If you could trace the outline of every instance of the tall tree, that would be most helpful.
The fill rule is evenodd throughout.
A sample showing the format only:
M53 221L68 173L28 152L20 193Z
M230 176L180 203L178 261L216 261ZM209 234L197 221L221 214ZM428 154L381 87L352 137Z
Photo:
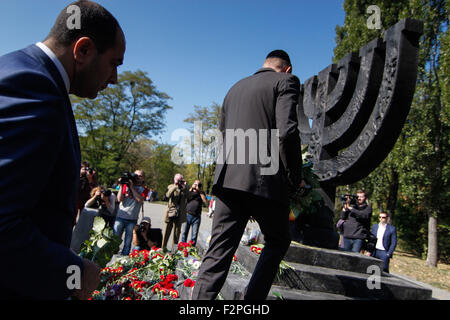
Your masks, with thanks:
M449 80L450 74L442 72L441 68L450 53L448 45L449 4L444 0L411 0L410 8L406 15L416 17L424 22L424 34L422 38L419 59L419 67L415 98L412 105L407 130L407 136L411 143L408 152L407 161L403 162L405 166L404 170L416 173L413 175L403 174L403 193L416 200L417 205L426 213L428 220L428 240L427 261L428 265L435 267L439 259L438 246L438 220L448 221L447 210L449 206L448 201L449 189L448 185L449 171L449 147L450 125L449 119L450 105L445 103L444 92L450 91Z
M202 181L206 187L206 191L210 192L215 172L216 148L217 142L211 134L213 131L219 132L219 126L221 110L221 105L214 103L208 107L194 106L194 111L183 121L191 124L190 130L192 135L191 147L192 145L194 163L197 165L197 178Z
M146 72L140 71L133 72L127 71L119 75L118 83L101 92L95 100L73 100L75 116L80 133L80 140L83 158L89 161L103 176L104 181L109 181L123 170L127 170L126 160L130 146L139 138L149 138L160 133L165 126L164 120L167 110L171 108L167 103L169 96L163 92L158 91Z

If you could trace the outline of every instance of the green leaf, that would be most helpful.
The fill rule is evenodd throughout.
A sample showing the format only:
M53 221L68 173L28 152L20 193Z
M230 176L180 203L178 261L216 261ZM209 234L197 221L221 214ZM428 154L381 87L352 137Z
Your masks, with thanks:
M280 300L284 300L283 296L278 292L274 291L272 291L272 294Z

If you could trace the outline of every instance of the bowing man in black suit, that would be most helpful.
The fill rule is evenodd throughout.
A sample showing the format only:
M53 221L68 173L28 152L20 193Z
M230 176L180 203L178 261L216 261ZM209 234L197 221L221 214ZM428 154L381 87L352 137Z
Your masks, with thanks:
M291 242L288 223L289 209L288 194L305 185L301 176L302 158L296 108L298 103L300 86L298 78L291 74L292 68L288 54L281 50L274 50L266 57L263 67L253 75L238 82L230 90L224 99L221 116L220 129L223 143L219 153L213 187L213 192L216 196L216 209L213 222L210 246L204 257L193 292L192 299L215 299L226 279L232 259L250 217L254 218L258 223L264 236L265 245L243 297L245 299L266 299L279 265Z

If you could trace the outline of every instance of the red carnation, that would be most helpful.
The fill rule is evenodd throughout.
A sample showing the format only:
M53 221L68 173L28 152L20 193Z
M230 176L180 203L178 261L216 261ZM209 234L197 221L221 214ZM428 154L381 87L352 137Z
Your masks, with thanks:
M194 281L189 278L184 281L184 286L187 287L194 287L195 283L195 281Z

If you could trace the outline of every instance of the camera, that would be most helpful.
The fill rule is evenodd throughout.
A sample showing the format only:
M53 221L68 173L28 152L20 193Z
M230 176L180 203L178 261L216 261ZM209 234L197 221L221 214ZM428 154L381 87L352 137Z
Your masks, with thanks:
M135 173L125 172L124 172L122 176L121 178L120 176L119 183L122 184L129 184L130 180L131 182L132 180L133 184L136 184L137 175Z
M176 184L178 187L184 187L185 181L185 180L181 178L181 180L180 178Z
M148 223L146 223L142 222L139 226L138 230L140 234L141 233L142 233L146 231L146 225L148 225Z
M95 199L95 201L93 205L92 204L92 208L98 209L102 208L101 209L105 210L107 209L105 201L103 200L101 195L98 195ZM107 197L111 196L111 190L101 190L101 193Z
M348 200L349 198L350 200L350 201L349 205L353 206L357 204L357 199L359 198L355 195L349 194L343 194L345 195L341 195L340 200L342 203L342 205L346 204Z

